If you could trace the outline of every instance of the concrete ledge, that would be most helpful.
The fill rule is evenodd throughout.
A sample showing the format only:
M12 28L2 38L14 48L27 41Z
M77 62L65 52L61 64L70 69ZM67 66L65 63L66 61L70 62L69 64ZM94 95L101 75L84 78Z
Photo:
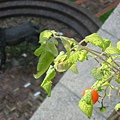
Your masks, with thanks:
M81 98L78 98L75 94L71 92L65 87L60 83L59 82L53 90L52 93L52 97L46 99L43 103L38 109L30 120L89 120L80 110L78 107L78 103L80 99ZM95 111L93 112L93 116L91 120L105 120L106 118L99 114L98 113L99 112ZM96 115L97 114L97 117Z
M78 67L79 74L76 74L69 70L67 71L61 79L60 82L61 83L65 86L72 92L78 96L80 99L82 95L82 92L87 88L92 86L92 85L95 81L92 76L91 74L91 70L97 65L95 61L92 59L91 59L87 61L84 61L84 63L80 63L80 61L77 65Z
M92 78L90 70L97 64L91 59L92 60L84 62L84 64L78 63L78 66L79 74L77 75L73 73L69 70L67 71L60 81L55 87L52 91L52 97L46 99L38 109L35 113L30 120L90 120L79 110L78 106L78 103L81 97L82 92L85 88L89 87L93 84L95 80ZM110 39L115 44L120 38L120 3L113 13L108 19L98 32L103 38ZM112 98L109 101L108 98L105 100L105 103L108 107L108 111L105 113L100 113L98 108L99 104L94 105L96 106L93 112L93 116L92 116L91 120L106 120L106 119L110 114L113 110L114 107L117 102L119 102L119 98L117 97L117 93L116 90L113 94Z
M120 40L120 3L115 10L113 12L102 26L101 29L105 31L115 38L116 38ZM104 33L103 35L105 35Z

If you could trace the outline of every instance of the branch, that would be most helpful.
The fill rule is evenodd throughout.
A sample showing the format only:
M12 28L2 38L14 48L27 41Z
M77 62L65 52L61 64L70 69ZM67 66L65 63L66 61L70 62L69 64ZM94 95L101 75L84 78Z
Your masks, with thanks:
M112 67L118 71L120 71L119 69L111 64L105 60L103 59L104 58L94 52L93 51L95 50L90 49L85 46L79 45L81 48L91 53L96 56L100 59L105 62Z

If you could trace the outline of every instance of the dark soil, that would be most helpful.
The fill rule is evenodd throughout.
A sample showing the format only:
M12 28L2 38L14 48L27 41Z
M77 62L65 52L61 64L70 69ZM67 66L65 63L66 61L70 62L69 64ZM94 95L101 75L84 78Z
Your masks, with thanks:
M39 80L34 79L33 74L36 73L36 67L38 59L39 58L35 57L33 53L38 46L37 46L24 42L20 44L15 46L8 47L6 48L7 54L7 60L5 66L0 72L0 120L29 120L30 118L37 109L41 104L45 98L46 94L40 86L40 84L42 81L43 77L42 76ZM20 16L22 17L17 17L1 20L0 21L0 27L6 28L7 27L14 27L21 24L29 21L36 24L40 24L42 28L53 29L57 31L63 32L64 36L72 37L78 40L79 40L79 35L78 37L77 33L67 26L66 26L61 23L51 20L41 18L25 17L24 17ZM85 3L81 5L85 7L89 10L98 12L100 8L102 7L97 4L102 4L102 1L96 2L92 0L92 2L88 0L86 3ZM60 79L63 75L63 73L57 73L57 76L54 78L53 83L53 88L55 85ZM93 9L92 5L94 4L96 8L92 10ZM59 48L61 50L64 48L60 45Z

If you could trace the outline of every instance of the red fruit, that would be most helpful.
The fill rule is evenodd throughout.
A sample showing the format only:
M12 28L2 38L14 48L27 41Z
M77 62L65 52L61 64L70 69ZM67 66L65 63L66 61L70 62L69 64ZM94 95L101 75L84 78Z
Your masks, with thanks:
M120 74L119 73L118 78L120 78Z
M85 95L87 91L92 91L92 99L94 105L98 100L99 96L97 91L91 88L87 88L83 93L82 96L84 96Z

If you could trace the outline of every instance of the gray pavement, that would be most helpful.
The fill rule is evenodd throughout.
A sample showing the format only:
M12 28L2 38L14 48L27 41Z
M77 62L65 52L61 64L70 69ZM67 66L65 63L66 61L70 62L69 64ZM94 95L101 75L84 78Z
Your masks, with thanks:
M92 60L86 61L83 63L78 63L78 66L79 74L75 74L68 70L55 87L52 91L52 95L50 98L46 98L44 102L42 104L34 114L30 120L89 120L80 110L78 107L78 103L81 97L82 91L84 91L85 88L89 87L93 86L92 85L95 81L91 75L91 69L96 65L95 61ZM106 38L112 40L113 44L120 40L120 4L119 4L112 14L102 26L98 32L103 38ZM118 92L114 91L112 98L108 100L107 98L105 101L105 105L107 105L108 106L107 111L106 113L101 113L97 107L100 105L97 103L94 108L93 114L90 120L106 120L106 118L110 115L113 110L114 107L119 100L120 98L117 97L117 93Z

